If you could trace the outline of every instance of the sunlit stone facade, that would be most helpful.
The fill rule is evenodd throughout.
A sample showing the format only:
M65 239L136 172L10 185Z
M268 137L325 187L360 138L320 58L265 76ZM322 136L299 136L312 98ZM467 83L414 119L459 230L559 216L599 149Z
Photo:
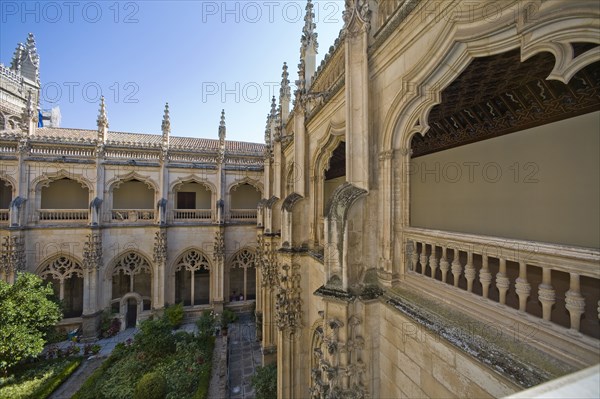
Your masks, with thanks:
M600 12L595 1L512 1L494 2L390 0L345 0L344 27L320 66L315 65L318 48L312 5L309 0L301 40L298 80L290 77L284 63L279 99L272 101L263 144L227 142L222 118L218 140L171 137L167 107L161 135L108 132L106 111L101 103L97 131L37 128L24 95L22 109L2 118L18 121L18 126L5 125L0 137L2 193L2 274L10 280L15 270L26 269L51 280L74 317L64 322L81 323L91 332L97 312L111 306L129 324L163 308L166 303L184 302L189 315L210 307L256 305L257 335L261 342L264 363L277 363L279 398L501 397L599 362L600 165ZM296 80L297 90L292 94L289 81Z

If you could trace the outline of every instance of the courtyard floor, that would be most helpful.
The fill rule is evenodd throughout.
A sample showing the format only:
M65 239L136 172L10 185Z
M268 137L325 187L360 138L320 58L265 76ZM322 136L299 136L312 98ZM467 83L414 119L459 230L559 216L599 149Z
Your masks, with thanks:
M251 399L255 398L255 393L250 382L250 378L254 373L256 368L261 365L262 355L261 357L260 343L256 341L256 336L255 323L251 314L242 314L236 322L231 325L228 330L229 345L228 349L229 365L229 387L230 399Z

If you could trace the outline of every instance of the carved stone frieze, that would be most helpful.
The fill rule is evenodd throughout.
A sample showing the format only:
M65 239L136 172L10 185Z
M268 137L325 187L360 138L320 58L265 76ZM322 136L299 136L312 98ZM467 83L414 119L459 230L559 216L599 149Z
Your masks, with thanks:
M215 234L215 239L213 247L213 258L215 262L220 262L224 260L225 254L225 246L224 235L222 231L218 230Z
M0 268L3 273L11 274L25 270L25 262L24 241L19 235L11 235L3 238L0 250Z
M87 236L87 240L84 244L83 253L83 266L84 270L95 270L100 268L102 259L102 235L98 232L93 232Z
M316 329L317 338L312 342L316 345L312 349L316 364L311 370L312 382L310 390L313 399L354 398L365 398L369 396L364 383L366 367L360 355L360 351L364 348L364 339L358 333L358 328L361 322L357 316L351 316L346 323L336 318L331 318L326 321L323 326ZM340 340L340 332L341 328L348 328L348 338L346 342Z
M161 264L166 262L167 256L167 237L166 230L162 229L155 233L154 245L153 252L153 261Z
M279 281L278 292L276 296L275 309L276 322L279 330L293 332L302 325L302 305L300 281L301 281L301 276L299 272L300 266L295 264L291 266L286 264L282 266Z

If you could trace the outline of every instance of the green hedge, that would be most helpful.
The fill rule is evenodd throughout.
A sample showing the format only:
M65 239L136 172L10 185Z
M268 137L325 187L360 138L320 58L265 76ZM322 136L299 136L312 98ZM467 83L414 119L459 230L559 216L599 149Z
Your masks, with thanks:
M78 358L71 362L58 374L54 376L45 383L37 390L31 395L31 398L36 398L43 399L47 398L78 368L81 363L82 359Z

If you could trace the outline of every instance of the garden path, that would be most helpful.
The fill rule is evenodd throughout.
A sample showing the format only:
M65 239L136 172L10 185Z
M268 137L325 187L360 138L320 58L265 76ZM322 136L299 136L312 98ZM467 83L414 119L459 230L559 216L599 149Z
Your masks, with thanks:
M228 333L229 345L228 349L229 353L229 385L230 399L255 399L255 393L250 381L250 377L254 374L256 368L262 365L262 360L260 342L256 342L256 334L255 323L251 313L240 315L237 321L229 326Z

